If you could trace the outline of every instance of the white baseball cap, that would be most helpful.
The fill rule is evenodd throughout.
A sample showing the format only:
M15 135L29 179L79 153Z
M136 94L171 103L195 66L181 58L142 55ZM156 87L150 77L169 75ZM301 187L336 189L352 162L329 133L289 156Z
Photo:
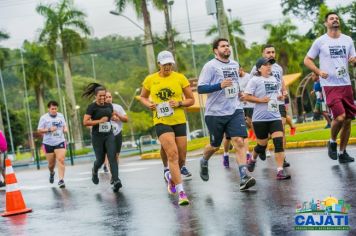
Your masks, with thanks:
M162 51L158 54L157 59L158 63L162 65L164 65L170 63L175 64L175 61L173 56L171 52L167 51Z

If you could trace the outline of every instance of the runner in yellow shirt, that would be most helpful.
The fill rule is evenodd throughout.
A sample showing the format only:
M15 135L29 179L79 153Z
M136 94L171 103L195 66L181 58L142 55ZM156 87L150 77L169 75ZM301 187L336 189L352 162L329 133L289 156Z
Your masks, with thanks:
M168 192L172 194L179 193L179 205L188 205L189 201L184 190L182 182L179 164L179 156L186 154L187 139L186 124L186 119L184 111L184 107L188 107L194 104L194 99L188 79L182 74L173 71L173 66L175 63L172 53L168 51L163 51L158 54L158 64L160 68L159 72L150 75L146 77L143 83L143 87L141 93L141 103L153 111L153 121L158 138L168 158L169 171L165 174L168 184Z

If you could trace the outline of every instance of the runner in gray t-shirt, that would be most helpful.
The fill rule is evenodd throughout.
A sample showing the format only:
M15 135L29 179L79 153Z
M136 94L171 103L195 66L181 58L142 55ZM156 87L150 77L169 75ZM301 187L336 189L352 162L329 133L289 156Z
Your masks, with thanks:
M224 135L230 137L236 151L236 161L239 166L240 180L240 190L243 191L255 185L255 179L247 175L246 156L246 151L244 145L244 140L247 136L246 128L243 110L239 99L240 93L238 78L238 70L239 66L237 62L229 59L231 52L228 40L220 38L213 42L213 50L216 57L205 64L199 77L198 86L198 92L201 94L208 94L205 115L205 119L210 135L210 143L205 147L203 156L200 162L200 176L205 181L209 181L208 165L208 161L213 154L219 149Z
M254 135L254 133L252 127L252 118L253 110L255 105L256 104L245 101L241 101L244 112L245 119L248 130L248 138L245 138L244 141L246 152L247 159L251 154L249 152L249 138L253 139ZM223 146L224 150L223 157L223 164L225 168L229 168L229 150L232 148L230 140L231 140L230 137L225 137L223 141ZM240 92L244 92L245 89L250 79L250 74L246 73L240 64L238 83L239 81Z
M54 170L57 160L58 174L59 180L58 184L61 189L65 187L64 179L65 165L66 143L64 133L68 132L66 123L63 115L57 112L58 108L58 103L55 101L50 101L47 106L48 106L48 113L41 116L38 126L38 132L43 134L43 147L45 151L45 155L48 162L48 168L50 172L49 182L52 183L54 182L54 177L55 173Z
M356 65L356 55L355 48L352 38L341 33L340 26L340 21L336 12L329 12L325 17L324 25L327 27L327 33L316 39L305 57L304 62L306 66L320 77L320 83L322 87L324 99L333 117L331 125L331 136L328 142L328 155L333 160L339 159L340 163L354 162L354 158L349 155L346 150L351 131L351 120L355 118L356 114L356 106L354 100L351 82L348 67L349 63ZM336 140L340 132L340 148L338 154ZM314 60L319 56L319 68L315 65Z
M276 61L273 59L261 58L257 60L256 65L257 72L248 83L243 95L243 98L247 101L256 103L255 104L252 121L257 140L257 144L254 148L252 157L247 160L248 168L250 172L254 171L256 161L258 155L263 161L265 158L265 153L268 143L269 138L271 137L273 141L275 149L275 155L277 166L277 179L280 180L289 179L290 177L283 168L283 164L285 156L284 154L283 135L283 126L281 120L281 115L279 112L278 100L284 99L280 92L279 83L275 77L271 75L272 64Z
M287 95L287 92L283 78L283 69L281 66L276 63L275 62L272 66L271 72L274 77L275 77L279 84L279 94L285 96ZM275 47L271 44L265 44L262 48L262 56L263 58L272 59L276 60L276 54ZM284 148L286 144L285 133L285 128L286 118L287 116L285 103L283 98L283 100L278 100L279 110L280 113L282 118L283 130L284 134L283 139ZM251 76L253 76L256 72L256 67L255 65L251 72ZM290 163L285 160L284 163L284 167L289 167Z

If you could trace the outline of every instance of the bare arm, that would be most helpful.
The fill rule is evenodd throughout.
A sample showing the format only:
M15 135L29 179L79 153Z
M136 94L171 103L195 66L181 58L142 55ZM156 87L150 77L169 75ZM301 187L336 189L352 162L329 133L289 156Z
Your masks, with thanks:
M111 120L116 121L121 121L125 123L128 122L128 116L126 115L121 115L118 113L114 111Z
M181 106L184 107L188 107L193 105L195 101L192 91L190 86L186 86L188 87L183 88L183 92L185 99L181 102ZM171 100L170 103L169 101L171 107L179 107L179 102Z
M249 94L243 93L242 96L243 100L246 101L254 103L267 103L271 100L270 99L269 97L258 98L254 96Z
M155 104L149 100L150 91L144 88L142 88L140 96L140 99L141 97L140 101L143 105L152 110L155 110L156 106L156 104Z
M329 75L325 72L320 70L315 64L312 58L311 58L307 56L304 59L304 63L306 67L307 67L312 71L324 79L326 79L328 76Z
M86 126L93 126L101 123L108 122L108 117L102 117L101 119L97 120L92 120L90 115L86 114L85 113L83 120L83 125Z

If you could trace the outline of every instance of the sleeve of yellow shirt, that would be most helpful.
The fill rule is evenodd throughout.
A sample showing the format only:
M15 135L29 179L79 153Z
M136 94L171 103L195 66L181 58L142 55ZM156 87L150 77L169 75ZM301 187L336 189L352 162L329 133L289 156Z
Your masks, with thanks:
M187 88L186 87L190 86L190 83L188 79L183 75L181 75L181 81L180 79L181 83L181 87L183 88Z
M145 89L149 91L151 90L151 76L147 76L144 80L142 84Z

